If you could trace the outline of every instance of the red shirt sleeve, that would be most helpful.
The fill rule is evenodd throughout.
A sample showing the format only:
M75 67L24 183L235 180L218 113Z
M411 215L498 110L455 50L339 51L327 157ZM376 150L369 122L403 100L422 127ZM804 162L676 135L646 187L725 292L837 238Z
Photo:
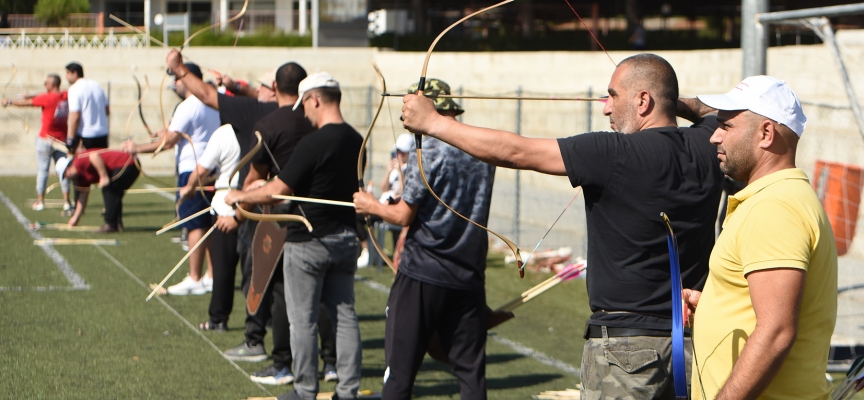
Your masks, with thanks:
M44 107L49 106L49 102L48 95L44 93L42 94L37 95L31 99L32 103L33 106Z

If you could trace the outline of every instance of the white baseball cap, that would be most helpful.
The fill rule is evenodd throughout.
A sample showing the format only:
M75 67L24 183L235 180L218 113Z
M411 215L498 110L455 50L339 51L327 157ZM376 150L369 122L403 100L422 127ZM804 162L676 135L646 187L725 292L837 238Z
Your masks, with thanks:
M319 88L339 88L339 84L328 72L319 72L308 76L299 83L298 88L298 98L292 110L296 110L301 105L305 93L311 90Z
M61 157L55 161L55 171L60 180L64 179L64 174L68 166L71 162L71 157Z
M396 149L404 153L407 153L411 151L411 147L414 142L414 135L405 133L407 134L401 134L397 139L395 145Z
M272 86L273 82L276 80L276 76L277 68L273 68L259 76L257 80L259 84L271 89L271 90L275 90Z
M746 78L733 89L726 94L712 95L698 95L697 98L706 105L712 108L725 111L748 110L756 114L763 116L789 128L800 137L805 129L806 119L799 100L790 87L783 81L770 76L760 75Z

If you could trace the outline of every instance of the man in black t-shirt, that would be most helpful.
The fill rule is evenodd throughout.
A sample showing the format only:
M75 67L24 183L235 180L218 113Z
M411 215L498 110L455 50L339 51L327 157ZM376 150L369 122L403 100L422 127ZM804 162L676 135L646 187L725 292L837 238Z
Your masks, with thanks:
M588 258L591 268L587 283L592 315L588 322L581 380L583 399L621 398L674 398L671 374L671 355L672 299L671 287L669 257L661 211L668 214L678 238L683 287L702 287L707 276L708 258L714 242L714 227L720 196L723 176L709 137L717 126L716 117L703 117L711 110L692 99L679 101L677 78L673 69L664 59L652 54L639 54L621 61L612 76L604 111L616 133L596 132L555 140L522 137L511 133L469 126L438 116L429 99L414 95L405 96L403 108L404 125L411 131L438 138L494 165L533 170L553 175L568 175L572 186L583 186L588 235ZM677 128L676 111L683 117L697 123L690 128Z
M319 388L317 376L317 339L319 304L323 301L336 328L337 370L339 381L336 387L337 397L345 399L356 398L360 383L361 347L359 327L354 307L354 276L359 248L355 226L356 215L353 208L314 203L293 201L289 213L303 216L313 225L310 233L303 224L289 223L283 255L283 271L286 303L290 324L295 378L293 390L277 399L315 399ZM266 204L273 203L269 195L278 194L350 202L356 189L356 168L363 137L343 120L339 105L342 96L338 84L328 73L320 72L309 76L299 84L299 95L295 109L302 104L307 118L318 129L300 140L287 164L281 168L278 178L255 190L229 192L226 203Z
M455 375L459 378L461 400L486 399L485 350L487 323L487 309L485 295L485 274L488 233L451 212L433 197L421 180L416 152L409 152L401 200L393 204L382 204L369 193L359 192L354 194L355 208L359 213L376 215L393 224L409 227L397 274L387 304L385 351L387 370L383 393L383 399L411 399L415 378L433 333L437 332ZM478 160L460 150L437 139L427 139L423 144L425 173L433 190L456 211L483 225L488 221L495 171L495 167ZM439 114L451 120L464 111L450 98L435 98L435 108ZM429 79L424 89L425 93L450 95L449 85L437 79ZM409 93L416 92L418 84L409 88Z

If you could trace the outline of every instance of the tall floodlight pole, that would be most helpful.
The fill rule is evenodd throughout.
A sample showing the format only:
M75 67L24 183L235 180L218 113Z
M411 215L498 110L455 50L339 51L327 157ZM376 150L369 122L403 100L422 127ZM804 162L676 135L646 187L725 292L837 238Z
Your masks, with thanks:
M767 72L766 63L767 34L765 29L758 19L758 14L767 12L769 7L769 0L742 0L741 13L741 37L742 59L742 79L754 75L763 75Z

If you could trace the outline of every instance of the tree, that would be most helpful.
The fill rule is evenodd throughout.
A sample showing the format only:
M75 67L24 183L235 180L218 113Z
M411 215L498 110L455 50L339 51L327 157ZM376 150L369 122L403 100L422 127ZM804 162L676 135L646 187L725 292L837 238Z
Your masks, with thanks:
M77 13L88 12L90 8L89 0L38 0L34 8L36 18L43 21L50 26L56 26L64 22L70 13Z

